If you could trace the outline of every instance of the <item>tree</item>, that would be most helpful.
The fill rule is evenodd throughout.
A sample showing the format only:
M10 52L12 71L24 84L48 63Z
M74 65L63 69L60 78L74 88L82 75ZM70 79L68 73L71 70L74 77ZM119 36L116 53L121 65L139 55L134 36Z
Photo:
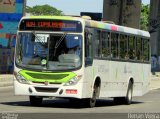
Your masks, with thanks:
M147 5L142 4L141 7L141 15L140 28L143 30L148 30L149 21L149 17L150 7L151 6Z
M31 7L27 6L26 8L26 12L31 14L34 15L39 15L37 16L42 15L52 15L50 16L54 15L59 16L63 15L63 12L62 11L55 8L51 6L46 4L47 5L40 5L42 6L38 5Z

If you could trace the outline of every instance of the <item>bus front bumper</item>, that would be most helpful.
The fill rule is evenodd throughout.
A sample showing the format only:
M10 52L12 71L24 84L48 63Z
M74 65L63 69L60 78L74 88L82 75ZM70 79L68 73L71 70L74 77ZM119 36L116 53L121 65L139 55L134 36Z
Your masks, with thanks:
M79 99L83 98L82 95L82 88L79 87L82 87L82 83L77 84L79 85L70 86L56 85L58 84L53 85L37 84L32 85L28 84L23 84L19 83L15 78L14 81L14 91L15 95L23 95L34 96L51 97L55 97L72 98L79 98Z

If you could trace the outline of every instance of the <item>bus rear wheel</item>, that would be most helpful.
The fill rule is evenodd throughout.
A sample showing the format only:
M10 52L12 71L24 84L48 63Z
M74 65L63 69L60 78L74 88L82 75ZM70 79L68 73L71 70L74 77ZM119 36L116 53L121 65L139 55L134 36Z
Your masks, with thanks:
M41 97L33 96L29 96L30 104L33 106L40 106L42 104L43 98Z
M125 104L130 105L132 102L133 88L133 83L130 81L128 85L127 96L126 94L125 100Z
M132 101L133 85L134 84L130 81L128 85L127 93L125 97L115 97L114 99L114 103L117 104L123 104L130 105Z

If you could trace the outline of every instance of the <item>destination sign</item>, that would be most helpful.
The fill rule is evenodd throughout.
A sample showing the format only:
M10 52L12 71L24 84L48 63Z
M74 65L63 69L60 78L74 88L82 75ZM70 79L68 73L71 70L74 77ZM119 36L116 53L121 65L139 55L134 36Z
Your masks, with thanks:
M63 31L78 32L82 32L82 26L80 22L79 21L75 21L61 20L47 20L27 19L28 20L23 20L21 21L19 30L36 30L40 31L38 30L43 31L43 30L50 31Z

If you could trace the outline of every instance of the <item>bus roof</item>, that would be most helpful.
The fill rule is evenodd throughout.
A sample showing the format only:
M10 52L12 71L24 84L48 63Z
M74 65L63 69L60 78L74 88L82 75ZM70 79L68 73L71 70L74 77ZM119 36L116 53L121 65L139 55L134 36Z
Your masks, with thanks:
M113 24L109 23L105 23L102 21L87 20L85 20L86 26L100 28L101 29L118 32L130 34L142 36L146 37L150 37L150 35L148 31L145 31L138 29L127 27Z
M97 21L85 19L80 17L66 16L26 16L21 19L53 19L62 20L60 19L65 20L77 20L85 23L86 26L91 27L102 29L112 31L124 33L136 35L147 37L150 37L150 35L148 31L145 31L138 29L127 27L113 24L109 23L105 23L102 21Z

